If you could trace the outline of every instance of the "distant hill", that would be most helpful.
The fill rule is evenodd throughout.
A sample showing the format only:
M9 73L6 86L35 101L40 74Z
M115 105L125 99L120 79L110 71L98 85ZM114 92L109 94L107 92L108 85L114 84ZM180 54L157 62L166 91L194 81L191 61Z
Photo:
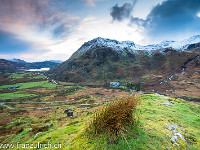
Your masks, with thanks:
M34 69L47 68L51 68L59 64L60 64L60 63L49 61L45 61L41 62L34 62L25 64L25 68L28 69Z
M19 59L14 58L14 59L9 60L11 61L21 63L28 63L26 61Z
M15 72L16 71L20 69L25 69L25 64L24 63L20 63L7 60L3 59L0 59L0 74L9 73Z
M48 60L51 62L58 63L62 63L64 61L58 60Z
M13 59L12 61L10 60L0 59L0 70L1 74L8 73L10 73L15 72L19 70L34 69L47 68L51 68L59 64L58 62L46 61L42 62L38 62L28 63L22 60L18 59Z

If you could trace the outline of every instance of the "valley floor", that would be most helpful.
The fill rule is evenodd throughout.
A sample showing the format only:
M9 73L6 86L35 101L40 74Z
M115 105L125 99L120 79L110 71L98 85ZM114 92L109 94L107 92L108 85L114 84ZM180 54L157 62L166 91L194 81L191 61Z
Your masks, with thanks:
M114 101L121 98L125 98L131 95L129 90L110 88L81 86L70 84L56 84L52 82L48 82L45 76L41 74L31 73L25 74L13 74L9 76L10 80L10 85L6 85L0 86L0 117L0 148L7 149L11 148L14 149L33 149L32 147L39 149L51 148L64 149L124 149L195 149L199 149L200 145L200 105L178 98L173 98L154 93L154 94L133 93L139 95L140 99L137 105L136 110L133 114L134 126L129 126L118 135L117 140L112 141L112 137L108 134L92 134L88 132L88 127L93 119L94 114ZM67 117L66 109L72 108L73 112L73 117Z

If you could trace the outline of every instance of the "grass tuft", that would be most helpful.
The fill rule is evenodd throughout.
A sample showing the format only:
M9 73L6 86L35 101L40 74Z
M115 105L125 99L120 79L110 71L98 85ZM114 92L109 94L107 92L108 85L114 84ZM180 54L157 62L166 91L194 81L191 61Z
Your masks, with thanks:
M113 134L117 136L119 132L127 126L132 125L134 124L133 114L136 108L137 103L139 99L137 96L133 96L128 98L123 98L118 100L111 103L106 107L94 115L94 117L92 121L89 126L89 130L96 134L105 133L107 133L113 135Z

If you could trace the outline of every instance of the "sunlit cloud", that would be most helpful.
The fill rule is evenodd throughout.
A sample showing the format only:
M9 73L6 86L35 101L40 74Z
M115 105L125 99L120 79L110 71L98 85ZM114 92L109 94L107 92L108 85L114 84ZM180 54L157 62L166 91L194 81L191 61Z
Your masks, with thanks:
M61 41L70 33L79 21L79 17L66 13L62 13L57 9L50 6L50 0L35 1L29 0L2 0L0 7L0 33L4 33L3 37L4 39L4 44L5 46L5 41L8 42L10 41L12 45L8 43L4 51L4 47L0 47L0 53L10 53L12 50L14 54L16 50L19 56L26 59L29 58L34 57L37 55L41 56L51 50L47 45L52 45ZM29 55L23 54L29 51Z
M200 19L200 12L198 12L197 15Z
M65 58L66 59L70 57L78 48L80 48L83 43L93 39L94 38L101 37L105 38L116 39L120 41L124 41L129 40L134 41L138 44L142 44L144 41L144 36L142 35L143 29L137 27L137 26L134 28L127 25L129 21L121 22L115 22L113 23L111 18L110 17L101 19L98 19L94 17L90 16L85 18L80 21L78 26L74 30L74 31L69 34L63 42L54 45L50 45L45 48L50 49L51 49L51 52L47 54L50 56L56 54L64 54Z
M104 0L85 0L89 6L95 6L95 2L102 1L106 1Z

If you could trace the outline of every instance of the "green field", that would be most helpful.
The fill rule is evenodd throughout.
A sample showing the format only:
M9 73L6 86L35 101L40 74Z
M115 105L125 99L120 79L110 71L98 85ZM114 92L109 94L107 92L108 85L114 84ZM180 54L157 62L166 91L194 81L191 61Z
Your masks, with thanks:
M7 87L14 86L18 86L20 87L16 89L24 89L36 87L56 87L56 84L50 83L47 82L49 81L41 81L39 82L33 82L23 83L19 83L11 85L6 85L0 86L0 89L9 88Z
M0 100L3 99L13 99L22 98L36 96L35 94L31 94L20 92L14 92L12 93L4 93L0 94Z
M6 93L0 93L0 99L5 99L3 100L10 99L24 98L29 97L36 96L36 94L23 93L25 92L21 90L32 88L39 87L50 88L54 88L58 86L58 87L61 85L57 85L53 83L49 83L48 81L39 81L35 80L38 82L29 82L13 84L8 85L4 85L0 86L0 89L6 89L12 86L17 86L19 87L13 90L15 91ZM31 79L45 79L45 76L40 74L34 73L14 73L9 76L9 78L14 79L20 79L24 78ZM17 89L17 93L16 91Z
M8 77L10 78L19 79L24 77L26 74L24 73L19 73L21 74L17 73L14 73Z
M36 79L45 79L45 76L41 75L39 75L32 78Z

